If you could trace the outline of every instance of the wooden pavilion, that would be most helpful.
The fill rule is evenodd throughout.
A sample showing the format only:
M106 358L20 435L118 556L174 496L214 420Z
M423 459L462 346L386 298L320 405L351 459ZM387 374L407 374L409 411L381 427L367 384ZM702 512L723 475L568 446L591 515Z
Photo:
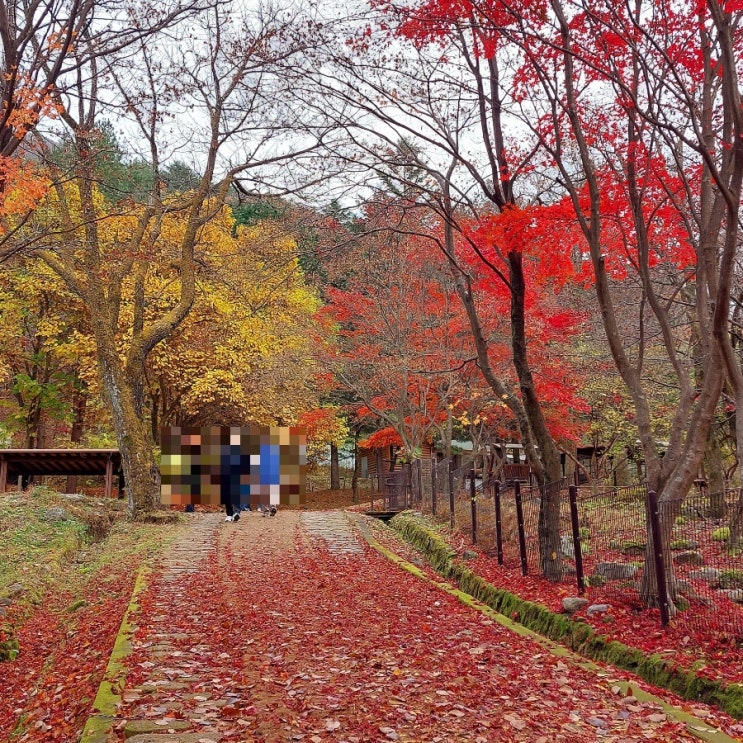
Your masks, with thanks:
M105 493L108 498L112 496L114 474L118 475L118 493L122 495L124 482L121 470L121 453L116 449L0 449L0 493L5 492L8 481L17 482L20 490L30 476L45 475L75 477L80 476L101 476L105 478Z

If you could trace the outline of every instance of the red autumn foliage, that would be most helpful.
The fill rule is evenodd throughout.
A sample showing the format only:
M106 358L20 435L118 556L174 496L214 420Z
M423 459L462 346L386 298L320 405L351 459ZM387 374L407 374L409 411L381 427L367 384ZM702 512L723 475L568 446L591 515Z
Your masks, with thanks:
M597 727L630 740L695 740L682 724L665 717L657 707L612 693L610 679L632 678L609 670L605 679L496 624L437 588L406 573L348 533L354 552L337 552L339 527L334 526L334 537L309 539L294 514L285 513L272 522L249 518L220 536L219 547L210 553L195 574L183 573L176 586L155 576L141 603L143 620L135 638L120 713L122 719L149 719L164 727L178 719L191 720L194 728L218 731L223 741L254 740L354 740L369 743L387 740L515 741L534 740L596 741ZM710 723L734 732L735 721L701 705ZM176 648L164 665L157 649L165 631ZM168 690L158 692L156 684L173 681Z
M0 740L10 739L11 732L17 730L17 740L38 743L66 743L77 738L90 712L92 702L104 673L131 592L138 559L133 556L97 574L80 596L64 590L47 594L38 608L28 618L16 617L20 625L14 634L22 650L15 661L0 663ZM75 599L81 599L86 603L72 613L68 610ZM14 616L8 618L14 624Z

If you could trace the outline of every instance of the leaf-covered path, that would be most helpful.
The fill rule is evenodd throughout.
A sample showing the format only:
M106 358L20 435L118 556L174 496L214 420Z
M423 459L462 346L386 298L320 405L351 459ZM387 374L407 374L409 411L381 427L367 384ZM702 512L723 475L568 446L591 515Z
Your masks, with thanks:
M512 632L432 585L398 568L369 546L342 512L302 514L284 511L271 519L247 512L238 523L225 523L216 515L194 517L193 539L183 542L153 574L140 598L131 653L123 660L128 675L115 710L116 739L132 743L232 741L393 741L442 742L665 741L696 740L684 724L665 715L658 706L626 696L610 680L556 656L531 639ZM698 708L710 726L725 716Z

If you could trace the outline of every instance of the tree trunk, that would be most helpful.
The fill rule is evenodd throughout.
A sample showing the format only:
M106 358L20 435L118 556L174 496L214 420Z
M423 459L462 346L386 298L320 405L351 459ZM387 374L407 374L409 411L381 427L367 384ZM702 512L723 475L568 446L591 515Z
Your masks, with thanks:
M724 518L726 510L725 495L726 484L722 457L718 440L714 434L717 427L713 425L707 438L703 462L707 482L709 503L706 514L712 518Z
M541 574L550 581L557 582L561 580L563 574L562 555L560 535L560 509L561 491L560 482L554 482L540 486L540 504L538 526L538 532L540 567Z
M331 442L330 447L330 490L340 490L339 458L339 453L337 445Z
M666 589L669 605L669 616L673 617L677 612L677 605L679 597L678 586L673 567L671 545L675 521L681 510L682 499L659 501L659 518L663 559L665 569ZM647 607L659 607L659 597L657 577L655 567L655 555L653 537L648 518L648 525L646 529L646 544L643 577L640 588L641 599Z
M354 469L352 479L352 502L355 504L359 502L359 487L358 485L361 474L361 459L358 445L359 435L358 430L354 435Z
M112 419L125 477L127 501L127 515L133 519L148 511L155 509L160 504L160 480L147 425L138 411L132 387L123 370L113 334L108 332L102 322L95 327L97 358L105 397L112 412Z
M524 407L532 436L538 447L538 461L531 457L527 460L537 474L540 490L540 506L538 524L538 536L541 574L547 579L556 582L562 579L562 556L560 536L560 493L562 470L559 452L545 422L528 357L525 304L526 289L522 253L512 251L508 256L511 291L511 341L514 367L517 373Z
M734 552L743 548L743 486L739 490L738 500L733 509L730 521L730 537L728 543L728 550Z
M84 429L87 400L87 392L78 378L76 382L74 399L73 403L74 417L70 435L70 440L72 444L77 444L82 440L82 436ZM77 490L77 475L67 476L66 485L66 493L75 493Z

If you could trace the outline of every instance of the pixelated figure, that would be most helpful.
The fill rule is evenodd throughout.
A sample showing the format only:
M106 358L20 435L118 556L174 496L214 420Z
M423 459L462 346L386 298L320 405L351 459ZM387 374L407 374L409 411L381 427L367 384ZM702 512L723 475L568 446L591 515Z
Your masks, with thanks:
M228 520L237 521L244 510L261 509L266 516L274 516L279 505L299 505L304 503L306 488L306 436L303 429L286 427L166 427L161 430L161 500L164 505L224 505Z

